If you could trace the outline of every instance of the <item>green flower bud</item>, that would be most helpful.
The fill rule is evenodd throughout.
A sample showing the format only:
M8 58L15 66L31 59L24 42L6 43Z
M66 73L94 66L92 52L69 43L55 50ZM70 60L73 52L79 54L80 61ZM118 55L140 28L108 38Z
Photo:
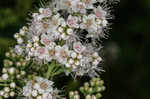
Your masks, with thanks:
M96 96L98 99L99 99L103 96L102 95L101 93L97 93Z
M101 87L102 91L105 91L107 89L105 88L107 87L103 86Z

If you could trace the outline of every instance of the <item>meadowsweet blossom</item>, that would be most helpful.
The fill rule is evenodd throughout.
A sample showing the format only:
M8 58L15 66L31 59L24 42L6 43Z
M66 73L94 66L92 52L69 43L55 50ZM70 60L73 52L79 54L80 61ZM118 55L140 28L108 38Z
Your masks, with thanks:
M75 28L79 28L78 19L79 18L74 16L70 15L69 14L67 21L68 26L71 27Z
M25 87L24 85L22 92L23 96L24 96L28 98L43 99L56 99L56 97L60 97L58 95L58 91L57 89L53 89L53 82L48 80L41 77L35 77L32 81L28 81L26 85ZM55 92L55 96L54 94Z
M54 76L65 73L67 77L70 73L74 77L88 75L93 78L90 83L85 83L85 85L79 89L83 93L86 99L99 99L101 96L100 92L106 89L103 85L104 82L99 79L95 79L99 74L103 69L99 66L103 59L99 53L100 52L101 44L97 44L101 38L105 38L105 33L108 28L109 24L109 19L112 19L110 12L111 12L109 7L112 0L51 0L47 5L43 5L36 11L31 14L30 20L27 26L23 26L14 36L16 43L15 47L6 53L6 58L4 61L4 67L2 70L0 77L0 81L2 82L0 90L0 96L3 98L16 98L17 95L21 99L67 99L60 97L58 89L54 88L54 84L53 80ZM80 99L79 91L69 92L69 99ZM17 91L21 89L21 93ZM94 90L92 89L94 85Z

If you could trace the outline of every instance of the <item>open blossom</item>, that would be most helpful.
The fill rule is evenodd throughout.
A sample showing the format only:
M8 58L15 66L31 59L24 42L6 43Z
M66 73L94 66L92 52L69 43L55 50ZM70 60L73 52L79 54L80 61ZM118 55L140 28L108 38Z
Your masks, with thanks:
M36 77L37 84L36 82L33 87L34 87L34 89L38 90L40 94L48 93L53 91L53 90L52 86L53 82L46 79L44 79L40 77Z
M17 54L20 55L23 53L23 47L22 49L20 45L16 45L15 48Z
M65 46L60 47L62 46L56 46L55 50L56 48L56 53L57 61L63 64L66 64L68 56L69 56L69 50L67 45L63 45Z
M42 97L44 99L53 99L53 98L51 94L52 93L44 93Z
M35 56L36 56L41 59L43 59L47 57L48 55L48 49L44 47L37 47L35 52Z
M95 19L95 15L93 14L91 14L87 16L85 14L82 19L83 23L81 23L80 28L85 29L89 32L97 31L97 25Z
M73 45L73 49L78 53L82 53L85 49L85 47L79 42L75 42Z
M98 6L98 7L94 9L95 14L97 18L104 19L106 18L107 12L103 10L101 6Z
M49 8L43 9L45 8L40 8L39 10L40 14L44 17L50 17L52 14L51 10Z
M78 28L79 26L78 21L78 17L77 17L70 15L69 14L67 21L67 23L69 27Z
M32 91L32 82L30 81L28 82L27 83L25 87L23 87L23 95L26 96L30 96Z
M52 40L53 40L51 36L44 34L42 34L41 37L41 43L45 45L45 46L49 46L50 44L51 42L52 44Z
M57 89L53 89L53 82L44 78L40 77L36 77L34 78L33 79L33 80L27 82L26 86L24 86L22 92L23 92L23 96L27 97L25 98L34 99L32 98L39 99L56 99L57 96L58 98L58 91Z
M86 5L87 10L88 9L92 9L93 8L93 4L96 3L96 0L82 0Z
M85 13L86 13L86 7L85 3L80 1L81 0L76 0L72 1L72 9L74 12Z

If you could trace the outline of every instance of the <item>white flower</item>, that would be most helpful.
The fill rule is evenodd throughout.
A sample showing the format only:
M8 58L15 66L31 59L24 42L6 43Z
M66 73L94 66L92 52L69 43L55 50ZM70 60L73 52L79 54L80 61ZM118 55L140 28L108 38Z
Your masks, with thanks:
M55 14L57 15L53 15L51 21L50 22L50 26L51 28L50 29L53 34L53 31L56 31L58 27L61 23L62 19L60 19L60 14Z
M82 53L85 49L85 47L79 42L75 42L73 45L73 49L78 53Z
M33 36L32 38L34 42L38 42L39 41L39 37L37 36Z
M72 9L74 12L85 13L86 13L86 7L85 3L81 2L79 1L81 0L75 0L73 1L72 2Z
M18 44L22 44L23 43L23 39L21 38L17 38L17 42Z
M23 87L23 95L28 97L29 96L31 95L32 89L27 86Z
M52 95L49 93L44 93L43 95L43 99L53 99Z
M33 86L35 88L33 89L39 90L37 91L41 94L47 93L48 91L48 93L52 91L53 91L53 90L52 86L53 82L46 79L44 79L40 77L36 77L36 79L37 83Z
M14 74L15 70L15 69L16 68L13 67L9 68L8 72L11 74Z
M50 30L50 20L46 21L33 21L31 26L30 27L30 32L34 34L34 35L38 35L49 32Z
M3 96L5 92L2 90L0 92L0 96Z
M79 66L77 65L80 65L80 63L81 62L77 61L76 60L75 65Z
M35 99L42 99L42 96L39 96Z
M42 34L41 37L41 43L45 45L45 46L49 46L52 41L52 37L48 35L44 34Z
M16 86L16 85L13 81L10 85L11 88L15 88Z
M58 30L59 32L63 32L65 30L61 27L59 27Z
M82 0L86 5L87 10L88 9L92 9L93 8L93 4L96 3L96 0Z
M67 34L71 35L72 33L73 35L73 30L70 28L67 29Z
M70 68L72 66L68 63L67 63L64 65L68 68Z
M101 6L98 6L98 7L94 9L95 14L97 18L105 19L106 18L107 12L104 10L103 10Z
M10 88L9 87L5 87L4 90L5 92L9 92L10 90Z
M21 55L23 52L23 47L22 49L20 45L16 45L15 48L16 53L19 55Z
M71 52L71 56L72 58L76 58L77 57L77 53L75 52Z
M82 55L80 54L76 57L79 59L83 58L82 57Z
M39 11L43 17L50 17L52 15L52 11L48 8L43 9L45 8L40 8Z
M99 63L99 61L95 60L91 63L95 66L97 66Z
M60 36L60 39L66 40L70 37L64 33L63 32Z
M71 9L72 3L71 5L72 0L58 0L58 3L57 4L59 9L68 9L68 11L70 7Z
M44 47L38 47L35 52L35 56L36 56L40 59L45 59L49 54L48 53L48 49Z
M3 68L2 71L3 73L7 73L7 69L5 68Z
M89 32L97 32L98 27L96 23L95 16L94 14L91 14L87 16L85 15L83 16L82 21L83 21L80 25L81 30L82 29L85 29Z
M27 82L27 83L25 87L23 87L23 95L27 97L29 97L31 95L32 91L32 81L31 81Z
M15 92L11 91L13 92L10 92L10 96L13 97L15 96Z
M56 55L55 57L56 51L54 46L50 47L48 50L49 54L47 58L46 56L46 60L48 61L51 61L52 59L56 59Z
M65 64L67 61L67 57L68 59L69 53L68 46L66 45L62 46L63 47L59 46L56 46L55 50L56 48L56 53L57 61L63 64Z
M79 18L71 15L69 15L67 20L67 24L69 27L78 28L79 28L78 19Z
M39 94L38 93L37 90L33 90L32 92L32 96L35 97Z
M36 21L41 21L43 17L42 15L39 15L39 13L33 13L32 15L34 23Z
M73 64L74 62L74 60L73 59L69 59L68 63L69 61L69 64Z
M8 92L7 94L6 92L4 95L4 98L8 98L9 96Z
M7 80L9 76L8 75L7 73L6 73L2 75L2 79L5 80Z

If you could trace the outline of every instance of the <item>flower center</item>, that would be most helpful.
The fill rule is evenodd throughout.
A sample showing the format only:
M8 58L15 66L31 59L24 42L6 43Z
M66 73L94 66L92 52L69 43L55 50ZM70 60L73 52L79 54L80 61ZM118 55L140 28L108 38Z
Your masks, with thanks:
M43 26L44 29L47 29L48 28L48 24L46 23L44 23Z
M71 6L71 3L69 1L65 1L66 6L69 7Z
M91 0L85 0L85 3L88 4L89 4Z
M47 83L43 82L40 84L40 88L42 89L46 89L48 87Z
M64 58L68 57L67 56L67 52L65 51L61 51L61 56Z
M49 51L49 53L52 57L53 56L55 55L55 49L54 51L53 49Z
M91 18L90 20L89 18L86 22L87 27L91 26L92 22Z

